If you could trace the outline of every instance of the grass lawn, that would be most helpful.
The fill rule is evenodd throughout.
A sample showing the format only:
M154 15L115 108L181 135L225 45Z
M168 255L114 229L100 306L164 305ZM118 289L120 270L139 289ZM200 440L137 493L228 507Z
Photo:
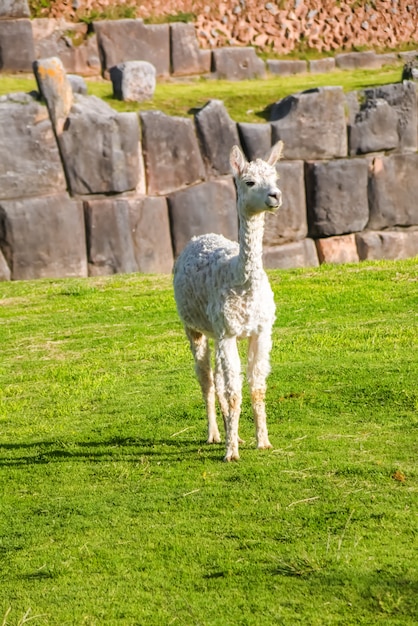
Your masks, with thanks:
M240 433L245 440L239 463L223 464L224 445L205 445L206 422L190 353L175 311L170 276L130 275L99 278L0 283L0 625L16 626L30 621L35 625L200 625L209 626L318 625L412 626L418 623L417 531L418 285L418 259L311 269L269 272L278 306L267 401L269 431L274 450L256 451L247 386L245 391Z
M268 120L268 111L271 104L288 95L311 88L322 86L342 86L346 92L378 85L401 82L402 66L396 66L373 70L336 71L324 74L304 74L292 76L274 77L264 80L252 80L233 82L202 79L174 82L158 82L153 100L140 103L124 102L114 99L111 81L87 80L89 94L102 98L113 108L119 111L135 111L158 110L170 115L182 117L192 115L195 110L203 106L209 99L219 99L223 101L231 118L238 122L264 122ZM37 90L35 79L13 76L0 76L0 96L12 92Z

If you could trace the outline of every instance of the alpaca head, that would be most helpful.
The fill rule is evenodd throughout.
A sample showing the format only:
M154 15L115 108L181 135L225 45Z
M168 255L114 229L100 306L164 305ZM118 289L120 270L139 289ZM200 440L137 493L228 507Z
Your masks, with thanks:
M249 216L267 211L273 211L279 208L282 203L282 194L277 184L278 175L275 166L276 162L280 159L283 147L283 142L279 141L272 148L269 155L266 160L258 159L254 161L248 162L237 145L233 146L230 156L230 162L236 185L238 200L238 206L239 212L249 217Z

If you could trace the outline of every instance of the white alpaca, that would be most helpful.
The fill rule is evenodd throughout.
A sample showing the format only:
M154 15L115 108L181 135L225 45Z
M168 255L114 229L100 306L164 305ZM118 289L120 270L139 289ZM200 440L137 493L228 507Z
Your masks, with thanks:
M238 426L241 407L241 368L236 339L248 338L249 342L247 371L255 423L258 448L271 448L267 430L265 407L266 379L270 370L269 359L272 327L275 317L275 306L272 291L262 263L262 247L265 212L277 209L281 204L281 192L278 187L275 165L282 152L282 142L278 142L272 149L267 159L247 162L237 145L232 148L230 162L236 183L239 224L239 244L213 233L193 238L178 257L174 270L174 292L179 315L183 323L194 356L196 373L201 387L208 417L208 443L221 442L216 419L215 388L223 416L226 433L226 448L225 461L237 460L239 439ZM215 380L212 373L208 338L215 339Z

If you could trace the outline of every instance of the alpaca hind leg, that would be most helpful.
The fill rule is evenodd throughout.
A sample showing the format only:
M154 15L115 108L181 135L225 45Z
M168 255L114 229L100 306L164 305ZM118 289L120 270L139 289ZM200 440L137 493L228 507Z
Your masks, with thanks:
M215 383L216 393L221 410L225 431L226 433L226 428L227 420L229 413L229 406L228 401L225 395L225 384L224 377L220 362L219 363L220 359L216 359L215 368ZM242 444L246 442L238 436L238 443ZM217 351L217 345L216 348Z
M235 337L219 340L216 346L216 366L217 390L224 418L226 434L226 451L224 461L239 460L238 443L239 445L238 429L241 406L241 385L240 360Z
M247 372L251 393L251 398L254 420L256 429L257 447L261 449L266 448L271 448L272 446L269 440L266 421L265 399L266 389L266 379L270 371L269 358L271 347L271 333L261 333L263 334L251 336L249 340L248 361L248 368Z
M203 398L205 403L208 422L208 443L219 443L221 440L216 418L215 389L212 370L210 360L210 350L208 340L206 336L190 329L186 329L186 333L189 339L191 348L195 362L195 372L201 387Z

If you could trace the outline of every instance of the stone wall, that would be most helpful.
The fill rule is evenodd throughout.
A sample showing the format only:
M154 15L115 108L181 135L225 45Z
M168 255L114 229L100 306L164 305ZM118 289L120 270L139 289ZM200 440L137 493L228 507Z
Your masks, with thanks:
M272 106L270 122L258 124L234 123L221 101L211 100L191 118L171 117L160 112L118 113L96 97L74 94L61 61L55 57L36 61L34 68L39 88L47 107L33 94L10 94L0 98L0 274L1 280L96 275L137 271L170 273L174 259L192 236L213 231L231 238L237 238L236 197L227 157L233 144L240 144L249 160L263 155L279 138L285 142L284 158L277 166L285 203L277 214L268 216L265 234L265 265L270 268L313 266L323 262L342 263L370 259L411 257L418 254L418 208L417 97L415 84L409 81L345 95L340 87L314 89L284 98Z

